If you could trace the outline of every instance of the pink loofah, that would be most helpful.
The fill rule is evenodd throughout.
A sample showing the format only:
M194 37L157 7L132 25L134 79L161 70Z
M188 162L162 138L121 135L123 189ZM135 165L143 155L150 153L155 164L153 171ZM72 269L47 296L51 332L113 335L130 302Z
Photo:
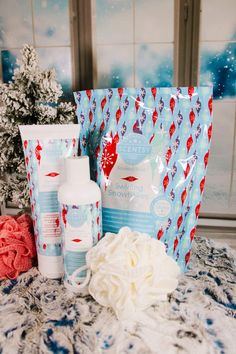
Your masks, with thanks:
M28 270L32 267L32 263L33 259L36 255L36 251L34 241L32 229L32 221L29 215L23 215L19 217L5 216L0 216L0 279L15 279L20 273Z

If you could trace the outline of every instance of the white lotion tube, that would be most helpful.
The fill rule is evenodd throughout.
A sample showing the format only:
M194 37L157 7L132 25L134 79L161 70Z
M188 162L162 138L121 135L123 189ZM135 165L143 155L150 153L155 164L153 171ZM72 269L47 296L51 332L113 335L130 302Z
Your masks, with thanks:
M57 194L58 188L62 181L63 177L63 166L65 158L76 156L78 151L78 144L80 129L80 125L71 124L67 125L35 125L19 126L23 144L30 197L33 222L38 259L38 267L41 274L49 278L57 279L63 277L63 260L62 255L61 232L59 217L59 208Z

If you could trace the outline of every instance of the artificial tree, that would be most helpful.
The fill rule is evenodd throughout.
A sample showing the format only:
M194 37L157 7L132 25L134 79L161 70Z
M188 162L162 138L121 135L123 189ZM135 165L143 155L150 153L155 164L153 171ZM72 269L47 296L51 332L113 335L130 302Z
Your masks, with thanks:
M39 66L37 54L33 46L25 45L22 50L22 57L17 62L18 67L14 70L13 80L8 83L0 83L0 182L0 202L9 201L19 208L26 208L29 204L29 200L25 167L21 138L19 132L18 125L23 124L65 124L73 121L75 116L75 107L69 102L60 102L59 100L63 93L61 85L57 83L54 70L42 70Z

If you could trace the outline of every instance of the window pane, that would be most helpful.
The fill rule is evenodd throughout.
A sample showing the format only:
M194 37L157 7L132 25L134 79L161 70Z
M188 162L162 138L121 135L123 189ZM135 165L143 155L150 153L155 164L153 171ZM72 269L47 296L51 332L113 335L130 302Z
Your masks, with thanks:
M13 73L16 66L16 58L20 58L20 49L25 43L30 44L35 46L39 57L39 65L43 68L55 68L57 76L57 80L61 83L64 93L63 98L72 98L72 78L70 36L69 0L4 0L0 0L0 50L2 66L2 79L4 83L12 80Z
M202 209L201 212L212 213L231 213L229 202L230 202L231 186L231 178L234 143L235 109L236 106L234 102L215 101L213 109L213 129L212 142L206 181L206 188L204 194Z
M235 98L236 94L236 43L214 42L207 43L203 41L200 46L200 60L201 64L200 71L200 84L205 85L209 85L213 84L214 99L231 98Z
M234 171L233 169L232 183L231 181L232 186L230 198L230 203L229 207L233 210L235 211L236 209L236 138L235 136L235 141L234 158ZM236 112L236 109L235 110Z
M236 8L236 4L235 0L202 0L201 3L202 12L201 15L201 40L205 41L208 40L228 40L226 41L236 40L236 25L235 20Z
M39 57L40 66L45 69L54 68L56 72L56 77L62 86L63 92L63 97L68 99L72 99L72 79L71 56L71 52L70 47L53 47L49 48L37 48L37 52Z
M58 81L62 85L63 93L63 98L72 99L72 85L71 62L71 54L70 47L53 47L49 48L37 48L36 50L38 54L39 60L39 66L45 69L50 68L54 68L56 72L56 77ZM2 70L3 82L7 82L12 80L13 73L16 66L16 59L21 57L20 50L5 50L1 52L2 66Z
M2 70L2 81L6 83L12 80L13 73L16 66L16 59L19 55L20 54L20 50L5 50L1 51Z
M10 0L0 0L0 48L17 48L21 47L25 43L32 44L33 42L32 22L30 0Z
M139 87L142 86L173 86L173 44L142 44L135 46L135 86Z
M96 0L96 44L112 44L131 43L133 39L133 0Z
M35 37L36 46L64 45L70 45L70 36L69 15L68 0L34 0L33 5Z
M135 0L135 41L139 43L166 42L173 42L174 36L174 11L173 0L149 0L148 2L145 0Z
M133 64L133 46L130 44L126 44L122 45L101 45L97 46L97 71L99 72L97 86L101 88L104 87L113 87L132 86L134 85Z
M140 0L94 0L95 6L94 5L95 12L93 15L95 33L94 33L96 68L97 75L96 88L127 86L149 86L154 85L165 86L169 86L173 85L173 65L174 11L174 0L152 0L148 1Z
M236 153L234 150L235 145L236 115L236 19L236 2L233 0L201 0L201 28L200 51L199 84L204 85L209 85L213 84L214 100L213 134L211 152L209 163L206 190L203 203L202 211L208 213L231 214L236 214L236 203L235 199L236 193Z

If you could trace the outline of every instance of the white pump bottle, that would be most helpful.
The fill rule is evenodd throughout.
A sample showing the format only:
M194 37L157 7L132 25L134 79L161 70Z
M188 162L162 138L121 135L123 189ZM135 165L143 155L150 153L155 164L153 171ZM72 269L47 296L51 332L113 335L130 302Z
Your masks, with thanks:
M85 257L88 250L99 241L102 233L101 220L101 193L100 189L96 183L90 180L89 159L87 156L73 158L67 158L65 161L65 182L59 187L58 194L58 198L60 206L60 220L62 232L63 251L64 271L64 283L67 288L73 291L77 290L72 284L71 277L74 271L86 263ZM85 277L87 272L83 271L77 279L78 285Z

